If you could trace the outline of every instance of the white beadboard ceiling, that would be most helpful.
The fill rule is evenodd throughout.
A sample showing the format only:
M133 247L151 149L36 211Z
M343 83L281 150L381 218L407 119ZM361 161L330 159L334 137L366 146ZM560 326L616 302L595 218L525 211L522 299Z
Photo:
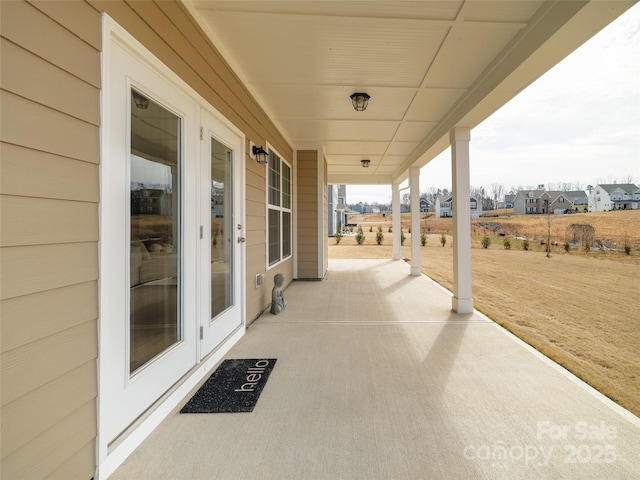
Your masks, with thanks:
M475 127L549 69L634 4L630 1L466 0L425 1L355 1L187 0L185 4L294 149L321 148L328 163L329 183L366 184L388 184L406 179L409 167L425 165L448 146L452 127ZM372 97L366 112L355 112L348 97L355 92L366 92ZM370 168L362 169L360 159L371 159Z

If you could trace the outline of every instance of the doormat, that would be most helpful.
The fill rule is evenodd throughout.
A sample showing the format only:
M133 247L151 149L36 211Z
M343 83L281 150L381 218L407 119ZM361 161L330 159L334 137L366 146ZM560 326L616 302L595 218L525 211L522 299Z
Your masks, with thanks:
M219 366L181 410L180 413L221 413L252 412L261 393L275 364L277 359L227 359Z

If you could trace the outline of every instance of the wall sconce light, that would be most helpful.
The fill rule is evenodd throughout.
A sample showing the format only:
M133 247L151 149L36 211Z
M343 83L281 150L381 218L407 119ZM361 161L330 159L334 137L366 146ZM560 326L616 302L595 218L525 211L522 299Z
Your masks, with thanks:
M268 152L261 146L257 146L250 140L250 157L254 159L259 164L268 164Z
M137 108L142 109L147 109L149 104L149 100L137 92L132 90L132 94L134 102Z
M366 159L362 159L361 162L363 168L368 168L370 163L370 160Z
M356 111L363 111L367 108L370 97L367 93L353 93L350 97L352 101L353 107Z

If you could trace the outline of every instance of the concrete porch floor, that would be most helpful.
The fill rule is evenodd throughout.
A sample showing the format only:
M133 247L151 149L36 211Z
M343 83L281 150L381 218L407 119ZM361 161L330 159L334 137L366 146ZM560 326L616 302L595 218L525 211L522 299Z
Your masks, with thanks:
M409 266L403 261L360 260L331 260L328 275L323 282L294 282L285 292L288 308L278 316L264 313L225 358L277 358L277 363L253 412L233 414L179 414L180 404L110 478L115 480L306 479L635 479L640 478L640 420L581 382L480 314L460 315L451 312L451 294L426 277L409 277Z

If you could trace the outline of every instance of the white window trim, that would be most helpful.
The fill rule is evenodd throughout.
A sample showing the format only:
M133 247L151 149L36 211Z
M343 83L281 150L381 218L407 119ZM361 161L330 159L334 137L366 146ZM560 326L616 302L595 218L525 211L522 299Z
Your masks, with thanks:
M265 186L265 230L266 234L265 243L265 254L266 272L293 258L294 253L293 236L294 226L293 213L294 197L293 192L294 181L293 174L294 170L291 162L288 161L280 154L281 153L267 142L267 151L271 150L279 157L281 162L285 163L290 169L290 208L287 209L281 206L277 206L269 204L269 164L266 165ZM280 259L272 264L269 263L269 209L276 209L281 213L287 210L290 214L290 252L288 256L283 257L282 252L282 224L281 222L280 241ZM282 184L279 189L282 201Z

